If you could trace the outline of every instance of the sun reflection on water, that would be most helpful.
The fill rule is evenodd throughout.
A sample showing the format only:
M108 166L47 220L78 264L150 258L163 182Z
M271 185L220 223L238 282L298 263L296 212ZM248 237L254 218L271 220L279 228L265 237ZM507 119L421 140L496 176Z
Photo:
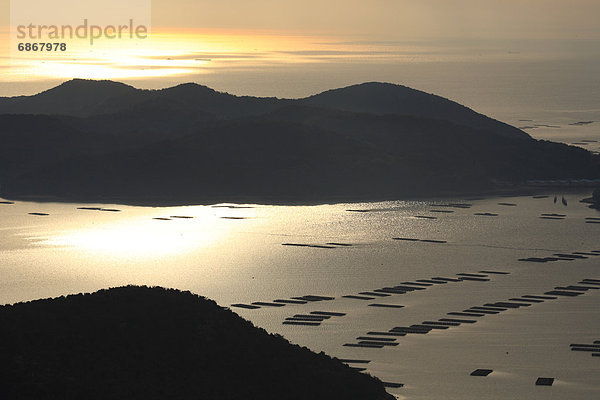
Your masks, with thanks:
M70 247L87 253L120 258L152 258L187 254L197 250L216 246L242 224L254 223L255 219L246 219L252 210L239 210L204 207L186 207L181 209L166 209L141 216L121 218L90 227L78 227L57 233L40 240L38 244L48 246ZM238 220L234 224L230 219Z

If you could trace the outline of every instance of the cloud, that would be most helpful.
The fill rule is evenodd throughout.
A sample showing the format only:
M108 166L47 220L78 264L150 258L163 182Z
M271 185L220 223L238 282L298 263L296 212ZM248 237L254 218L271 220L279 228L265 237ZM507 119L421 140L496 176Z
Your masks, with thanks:
M162 55L150 56L144 57L148 59L163 60L199 60L201 61L213 59L256 59L261 58L267 55L268 53L259 52L255 53L241 53L237 52L227 53L201 52L194 52L190 53L177 55Z

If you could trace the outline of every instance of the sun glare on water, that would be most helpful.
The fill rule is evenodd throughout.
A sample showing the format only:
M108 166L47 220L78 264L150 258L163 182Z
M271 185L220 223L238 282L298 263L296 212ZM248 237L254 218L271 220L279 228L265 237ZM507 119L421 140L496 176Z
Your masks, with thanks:
M144 216L122 219L98 224L93 227L88 227L69 229L47 237L37 243L43 246L69 247L86 253L121 259L135 259L156 258L181 255L203 248L207 248L216 245L231 232L232 226L226 220L220 219L214 210L204 208L195 212L194 218L172 218L168 216Z

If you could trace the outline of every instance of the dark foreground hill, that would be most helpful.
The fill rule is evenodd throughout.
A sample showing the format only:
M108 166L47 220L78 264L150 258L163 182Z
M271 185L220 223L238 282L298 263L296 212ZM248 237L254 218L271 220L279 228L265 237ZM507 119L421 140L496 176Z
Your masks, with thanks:
M0 391L3 399L143 399L278 400L282 399L331 400L388 400L394 398L386 393L380 381L355 371L334 359L291 344L280 336L270 335L228 310L220 308L214 302L187 292L166 289L130 286L71 296L0 307Z
M600 157L580 148L534 139L521 130L487 117L449 100L402 86L382 83L368 83L330 91L304 99L290 100L234 96L194 84L186 84L162 90L141 90L115 82L73 80L37 95L0 99L0 195L11 198L39 196L75 201L109 201L140 204L202 203L211 201L294 202L354 199L373 200L420 196L431 196L493 190L499 187L518 186L529 180L600 178Z

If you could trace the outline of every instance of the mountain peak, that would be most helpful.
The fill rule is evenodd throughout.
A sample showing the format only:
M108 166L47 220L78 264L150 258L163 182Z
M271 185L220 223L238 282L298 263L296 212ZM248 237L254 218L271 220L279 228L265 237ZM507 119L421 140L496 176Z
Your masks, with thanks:
M67 90L69 91L86 90L93 90L97 91L99 90L120 92L127 91L132 91L139 90L132 86L119 82L108 80L97 80L76 78L65 82L40 94L51 92Z
M166 89L185 88L197 88L208 89L212 91L214 91L215 90L203 85L193 82L185 82Z
M387 82L370 81L351 85L345 87L333 89L328 90L319 94L308 97L310 98L326 94L339 93L366 92L392 92L421 93L426 94L426 93L406 86Z
M342 88L329 90L300 100L300 102L311 106L380 115L392 114L397 115L406 115L444 120L478 129L493 131L504 136L516 138L530 138L525 132L513 127L480 114L463 105L437 95L431 94L405 86L390 83L374 82L367 82Z
M184 83L171 87L162 89L159 91L166 93L188 94L209 93L211 94L218 93L217 91L207 86L192 82L186 82L188 83Z
M51 93L57 93L64 92L70 95L76 95L79 93L83 93L93 91L95 95L121 95L139 90L132 86L119 82L107 80L76 79L72 79L61 84L55 87L40 93L40 95Z
M21 107L25 107L26 113L37 114L56 114L78 116L89 116L111 102L141 91L133 87L123 83L106 80L72 79L52 88L32 96L24 96L7 108L4 112L21 113Z

